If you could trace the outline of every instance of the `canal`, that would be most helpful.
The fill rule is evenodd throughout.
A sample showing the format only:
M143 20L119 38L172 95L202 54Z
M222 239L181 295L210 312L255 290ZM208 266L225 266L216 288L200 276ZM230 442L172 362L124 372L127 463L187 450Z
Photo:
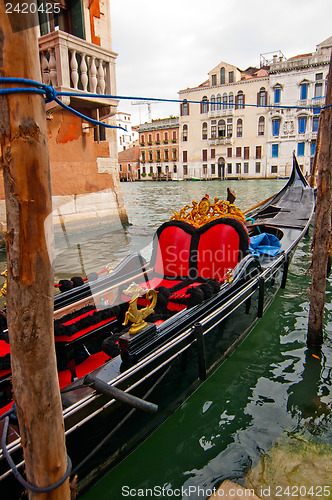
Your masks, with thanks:
M324 340L322 351L308 351L306 347L306 333L309 304L311 232L300 243L290 268L286 289L279 292L275 301L250 335L228 360L147 440L133 453L83 496L84 500L117 500L127 497L156 498L189 498L193 500L206 497L227 478L252 488L265 499L297 497L302 499L331 498L332 404L331 372L332 368L332 279L327 280ZM129 253L140 251L148 258L151 250L150 242L156 228L193 199L198 201L207 193L212 198L225 199L227 186L237 194L236 205L244 210L279 191L286 180L247 180L243 181L156 182L124 183L122 189L130 225L123 228L119 220L86 221L55 228L55 244L54 267L56 280L103 269L108 262L113 268ZM286 490L296 486L297 490Z

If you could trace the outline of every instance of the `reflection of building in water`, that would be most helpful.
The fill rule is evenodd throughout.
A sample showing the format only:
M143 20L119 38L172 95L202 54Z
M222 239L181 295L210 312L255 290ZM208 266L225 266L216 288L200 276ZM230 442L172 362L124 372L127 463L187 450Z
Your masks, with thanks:
M64 103L92 118L105 121L115 126L115 115L118 103L117 99L93 98L88 94L116 95L115 64L117 54L112 51L109 0L96 0L92 2L63 0L59 5L62 13L56 15L39 12L40 30L39 46L42 81L46 84L52 84L57 91L74 91L85 95L81 97L61 97ZM48 139L53 199L57 207L63 202L67 204L71 200L71 204L75 209L74 218L78 217L91 209L91 200L99 207L91 212L97 216L102 203L108 214L119 214L123 222L127 221L118 175L117 160L117 130L91 125L64 109L54 102L46 104ZM0 190L0 222L5 223L4 194L2 184ZM101 196L96 196L97 191L102 191ZM95 194L87 198L83 194Z

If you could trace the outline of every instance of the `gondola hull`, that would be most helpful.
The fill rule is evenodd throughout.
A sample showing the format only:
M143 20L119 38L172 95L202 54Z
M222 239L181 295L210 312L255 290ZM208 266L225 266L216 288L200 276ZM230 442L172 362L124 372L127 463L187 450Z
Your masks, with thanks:
M98 393L81 378L68 385L62 392L67 451L73 463L73 474L78 474L78 490L83 491L106 470L115 465L141 442L169 416L234 350L246 337L272 302L279 289L285 287L288 269L298 243L307 232L314 209L314 196L295 161L293 172L286 186L272 200L253 209L246 215L254 222L249 228L249 234L253 236L264 231L280 239L282 251L273 257L259 256L250 254L241 259L232 271L231 279L222 281L219 291L201 302L189 308L185 308L164 321L151 323L141 332L132 338L126 331L118 337L122 350L122 355L117 356L93 370L93 375L102 381L130 394L158 405L158 413L147 414L127 404ZM0 457L0 478L2 491L8 491L8 498L17 498L17 493L13 493L13 476L2 453ZM123 267L119 275L123 281L130 281L137 274L139 258L133 257L127 270ZM20 438L8 443L8 450L17 464L22 462ZM73 292L59 299L58 311L75 303ZM80 300L89 298L91 291L87 288L80 290ZM103 292L102 282L93 289ZM108 284L115 277L106 279Z

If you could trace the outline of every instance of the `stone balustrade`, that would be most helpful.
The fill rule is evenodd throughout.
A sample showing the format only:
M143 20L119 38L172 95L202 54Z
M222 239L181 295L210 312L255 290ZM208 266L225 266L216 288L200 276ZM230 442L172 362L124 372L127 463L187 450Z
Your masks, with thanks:
M39 38L39 47L42 78L43 83L54 86L57 91L73 91L84 94L116 95L115 80L115 61L117 54L96 45L64 32L57 30ZM88 107L97 108L101 106L117 105L117 101L111 98L89 98L88 96L79 98L89 101Z

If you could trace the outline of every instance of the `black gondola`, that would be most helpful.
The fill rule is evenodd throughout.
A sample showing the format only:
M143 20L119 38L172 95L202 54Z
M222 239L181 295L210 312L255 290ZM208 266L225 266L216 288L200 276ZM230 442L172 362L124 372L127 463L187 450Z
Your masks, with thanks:
M244 215L233 205L216 199L212 203L207 195L198 203L184 209L157 230L153 243L152 257L148 264L139 254L126 258L109 276L58 295L55 300L55 337L66 434L67 451L73 463L73 474L78 474L78 487L81 492L106 470L115 465L159 425L224 361L245 338L271 303L277 291L285 286L289 264L299 241L307 232L314 210L314 193L307 183L294 157L293 171L285 187L271 199L257 205ZM13 475L2 452L0 456L0 478L2 491L8 491L8 498L16 498ZM23 470L22 453L17 425L12 421L7 448L18 467ZM10 370L0 370L1 414L10 408ZM258 248L252 248L258 239Z

